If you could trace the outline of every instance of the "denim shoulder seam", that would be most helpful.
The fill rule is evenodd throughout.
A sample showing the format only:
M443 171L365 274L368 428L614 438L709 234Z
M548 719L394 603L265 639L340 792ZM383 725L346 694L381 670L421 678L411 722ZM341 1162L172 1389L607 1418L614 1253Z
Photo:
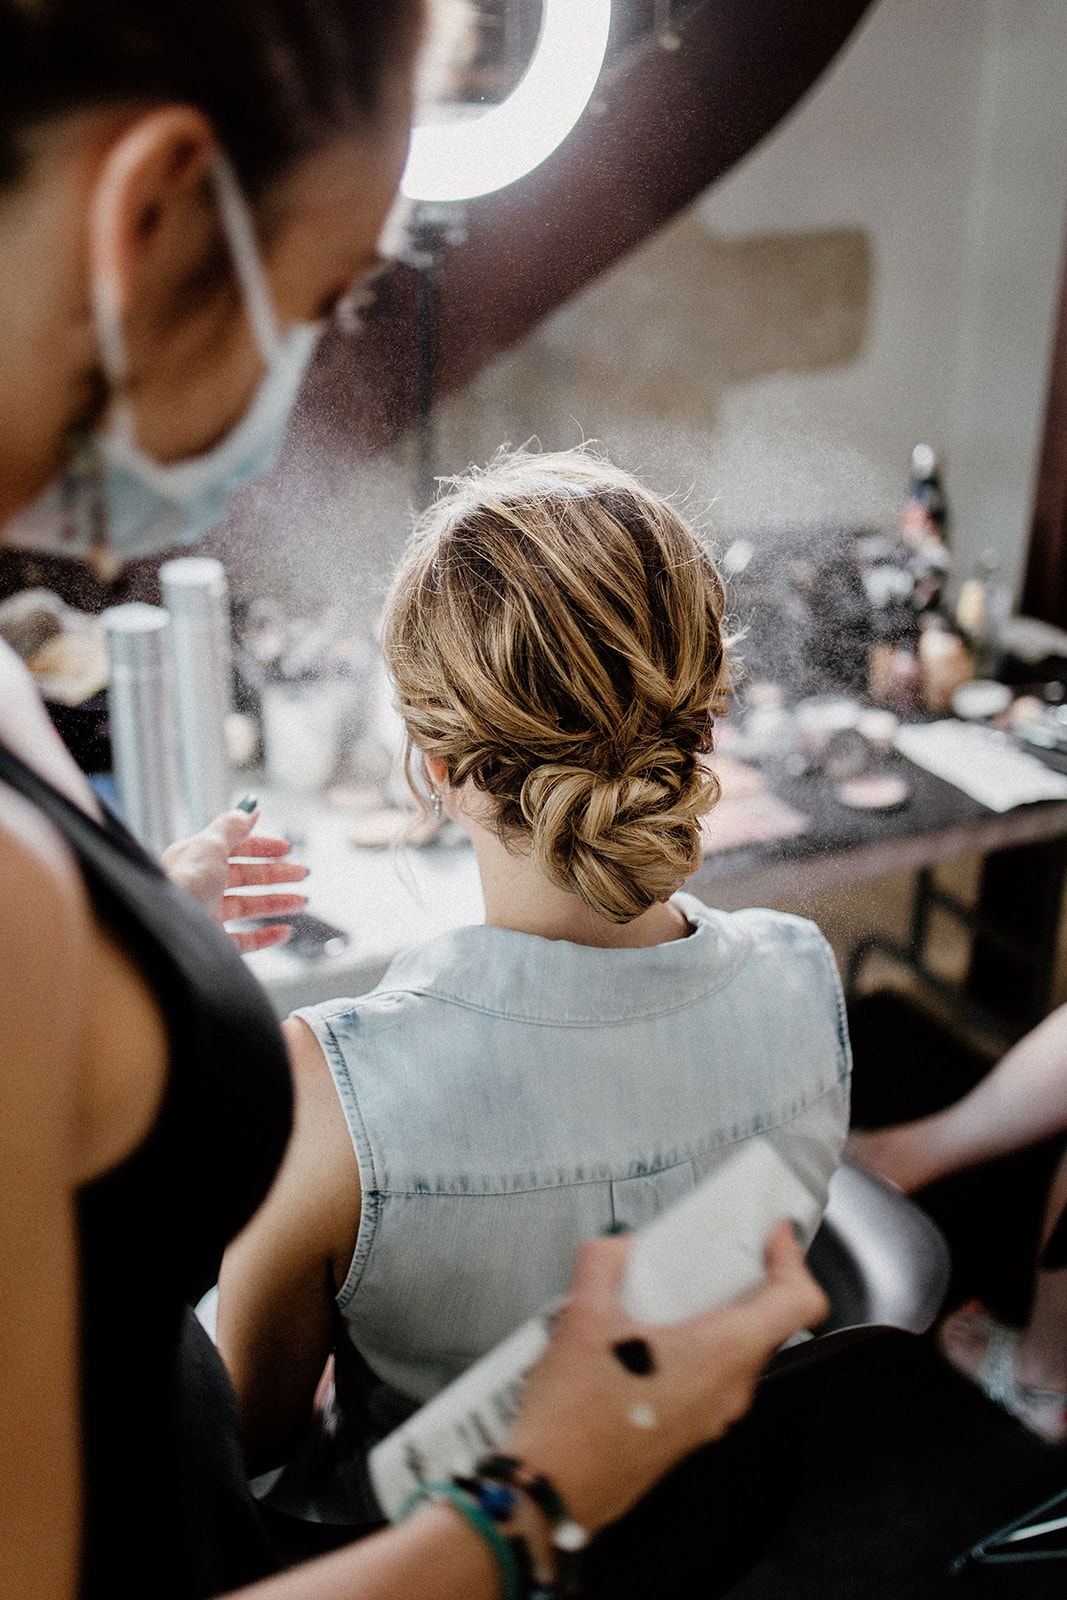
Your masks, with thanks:
M380 1195L372 1147L360 1109L353 1079L343 1050L329 1022L320 1017L315 1031L321 1045L337 1091L359 1167L361 1192L361 1215L352 1259L344 1281L334 1299L340 1312L348 1307L360 1282L376 1238L380 1211ZM363 1180L369 1175L370 1184Z
M847 1009L839 970L833 951L825 937L819 931L818 941L833 997L835 1029L838 1048L838 1084L847 1083L851 1077L852 1065L851 1045L848 1028Z

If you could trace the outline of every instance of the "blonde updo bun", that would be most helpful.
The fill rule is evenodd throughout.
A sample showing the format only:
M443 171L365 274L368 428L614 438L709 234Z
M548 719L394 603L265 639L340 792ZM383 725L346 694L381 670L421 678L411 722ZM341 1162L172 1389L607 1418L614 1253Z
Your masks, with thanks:
M396 576L386 609L384 646L412 750L443 757L453 786L469 781L495 799L497 824L506 842L528 850L544 877L613 922L626 922L670 895L699 864L701 820L717 797L717 783L703 762L729 687L722 583L706 551L673 508L587 449L558 455L502 454L486 471L458 480L420 519Z

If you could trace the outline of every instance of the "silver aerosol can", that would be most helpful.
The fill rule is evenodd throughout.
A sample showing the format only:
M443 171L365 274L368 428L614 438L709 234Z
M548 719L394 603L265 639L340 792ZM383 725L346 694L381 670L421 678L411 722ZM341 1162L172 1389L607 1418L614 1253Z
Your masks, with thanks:
M156 857L186 829L180 798L172 697L168 615L163 608L140 603L128 603L108 609L102 619L107 641L109 668L108 698L114 772L122 812L132 834Z
M230 805L232 776L226 738L226 720L232 708L232 667L228 586L224 568L218 560L208 557L184 557L165 562L159 570L163 596L169 617L173 673L174 713L183 799L190 826L195 831Z

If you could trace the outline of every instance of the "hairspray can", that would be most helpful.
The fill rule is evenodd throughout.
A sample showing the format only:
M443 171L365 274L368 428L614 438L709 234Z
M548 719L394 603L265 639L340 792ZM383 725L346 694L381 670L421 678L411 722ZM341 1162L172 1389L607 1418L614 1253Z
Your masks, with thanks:
M171 692L167 613L162 608L140 603L128 603L106 610L102 619L107 641L109 668L109 711L115 780L124 817L131 831L151 854L158 855L184 831L180 800Z
M167 561L160 569L163 597L171 623L170 633L173 668L174 713L183 798L190 826L197 830L231 804L232 776L226 740L226 719L232 708L232 669L228 586L222 563L210 557L186 557Z

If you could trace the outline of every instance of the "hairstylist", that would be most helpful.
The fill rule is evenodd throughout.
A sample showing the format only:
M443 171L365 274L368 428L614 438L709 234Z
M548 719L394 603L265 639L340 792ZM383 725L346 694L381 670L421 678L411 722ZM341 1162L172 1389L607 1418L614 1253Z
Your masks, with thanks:
M18 662L0 655L0 1440L0 1591L26 1600L192 1600L258 1581L261 1600L491 1600L510 1579L506 1543L476 1495L421 1506L404 1525L307 1567L277 1577L244 1482L233 1401L222 1367L186 1307L211 1278L222 1249L264 1198L288 1138L291 1088L281 1041L266 1004L225 935L101 810L56 738ZM234 485L269 465L324 318L368 269L404 156L419 9L414 0L0 0L0 518L21 543L109 561L152 552L212 525ZM724 1429L746 1404L761 1363L784 1336L820 1315L821 1299L782 1229L770 1246L768 1284L743 1304L676 1329L637 1329L617 1305L621 1241L591 1245L509 1446L529 1472L547 1473L579 1522L593 1530L618 1515L679 1457ZM550 1522L521 1484L509 1509L551 1570ZM611 1346L647 1337L656 1357L650 1376L626 1371ZM627 1419L639 1400L658 1425L638 1429Z

